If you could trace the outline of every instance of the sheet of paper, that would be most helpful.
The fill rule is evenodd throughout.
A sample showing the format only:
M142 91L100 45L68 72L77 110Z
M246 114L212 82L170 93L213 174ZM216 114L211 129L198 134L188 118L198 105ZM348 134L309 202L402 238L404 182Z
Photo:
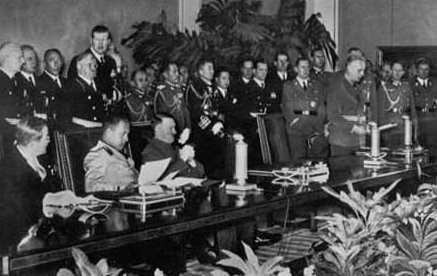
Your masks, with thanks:
M156 181L160 178L167 168L171 160L171 158L166 158L168 159L165 159L154 161L147 162L141 166L140 173L138 180L138 184L141 185L147 185L152 183Z
M157 182L157 184L165 186L169 188L179 188L184 186L187 185L201 186L201 183L205 180L202 178L196 178L182 177L178 177L176 178L171 180L161 181Z

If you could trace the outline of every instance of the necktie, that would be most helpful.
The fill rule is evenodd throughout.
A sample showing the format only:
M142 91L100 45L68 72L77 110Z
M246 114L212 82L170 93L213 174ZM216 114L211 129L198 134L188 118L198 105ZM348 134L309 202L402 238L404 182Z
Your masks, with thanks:
M92 89L93 87L94 92L97 92L96 86L94 81L92 81L91 83Z
M35 84L35 83L32 76L29 76L29 82L33 84L34 86Z
M307 91L305 90L307 90L307 85L306 81L303 81L303 90Z
M63 88L62 87L59 77L58 76L55 80L59 88Z
M105 61L103 56L101 56L100 58L100 62L102 65Z

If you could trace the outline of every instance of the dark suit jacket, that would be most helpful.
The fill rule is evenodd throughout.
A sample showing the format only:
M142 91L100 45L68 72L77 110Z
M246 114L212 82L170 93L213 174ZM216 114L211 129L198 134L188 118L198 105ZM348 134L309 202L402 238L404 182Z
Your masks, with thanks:
M97 92L80 77L76 77L68 82L66 89L67 92L65 102L67 105L68 113L70 118L74 116L75 117L92 121L102 121L104 114L104 104L103 99L101 94Z
M97 58L92 52L91 49L87 49L85 52L91 53L96 58L98 66L97 69L97 75L95 79L96 86L98 91L104 94L108 95L108 97L112 97L112 88L114 84L114 79L110 76L116 74L116 63L113 58L107 55L104 56L105 63L101 63ZM75 56L72 60L68 72L68 79L72 79L77 76L77 60L78 56Z
M62 87L59 87L55 80L45 72L38 77L37 84L37 92L34 98L34 106L35 110L39 113L46 113L50 118L57 117L65 115L65 112L63 110L62 97L66 97L65 93L66 93L67 80L61 76L59 77Z
M0 187L2 187L2 192L0 196L0 218L3 225L0 229L0 252L4 252L10 246L16 246L21 239L27 234L27 230L43 216L42 209L42 200L45 193L60 190L58 179L47 170L47 176L43 182L38 174L31 168L18 150L14 147L12 154L8 159L0 163Z
M147 162L156 161L168 158L172 158L166 170L161 177L161 179L165 178L170 173L175 171L179 171L178 176L191 177L202 178L205 174L203 165L196 161L196 167L191 167L181 159L179 157L178 149L170 144L164 142L156 139L153 139L142 152L142 162L143 164Z

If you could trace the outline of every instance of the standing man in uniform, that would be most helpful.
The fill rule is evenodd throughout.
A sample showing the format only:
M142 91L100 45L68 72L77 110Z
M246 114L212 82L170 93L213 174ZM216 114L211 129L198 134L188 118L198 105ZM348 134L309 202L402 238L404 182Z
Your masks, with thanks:
M369 107L376 107L376 100L373 101L376 93L373 89L368 90L368 85L360 85L365 73L366 61L363 57L356 55L349 55L346 61L346 68L344 72L337 74L330 79L326 88L327 100L327 109L329 140L331 148L331 156L338 156L351 155L362 146L365 144L365 139L367 131L366 126L369 116Z
M295 70L297 74L295 79L285 83L282 98L283 113L286 117L288 138L290 153L293 161L302 161L308 158L326 158L329 154L329 150L328 143L324 135L324 127L326 120L326 116L325 97L320 83L309 78L310 72L310 63L308 59L304 58L300 58L296 61Z
M253 60L249 58L246 58L242 60L240 70L240 76L232 81L230 85L230 92L234 98L235 97L238 101L244 100L243 96L244 94L245 89L246 90L249 83L252 79L253 75L254 64Z
M179 73L177 64L173 62L169 62L168 64L164 65L162 74L164 78L163 82L158 84L156 93L154 99L155 114L164 113L171 114L175 120L176 124L176 130L180 138L180 143L183 144L189 139L191 132L191 123L190 112L188 108L187 103L180 85Z
M38 57L32 45L22 45L21 48L25 62L22 66L21 71L14 76L17 82L17 91L20 95L24 104L26 109L25 113L29 115L33 115L34 108L33 104L35 95L37 94L37 89L36 87L37 83L35 74L37 69L37 61Z
M97 87L94 81L97 73L97 63L94 57L91 53L86 52L78 56L76 66L77 64L77 71L78 75L72 79L70 79L66 89L66 100L63 101L67 106L68 117L73 118L73 122L77 121L78 118L83 120L95 122L102 122L104 115L104 103L100 93L98 92Z
M216 111L213 108L212 102L213 94L213 89L214 65L212 61L207 59L202 59L197 66L198 77L194 79L187 89L186 95L188 104L190 108L192 131L191 140L195 145L197 159L205 166L205 172L208 177L218 179L224 178L225 166L226 141L224 138L224 126L222 121L215 115Z
M113 94L114 79L116 76L116 63L113 58L106 54L109 45L111 41L111 35L109 30L106 26L98 25L91 30L91 47L84 51L90 54L95 58L97 64L95 82L97 89L104 99L106 103L109 103L114 96ZM78 56L75 56L71 61L68 73L68 78L71 79L77 77L78 73L76 64L78 60Z
M420 58L415 62L417 75L411 82L411 86L418 116L419 140L420 144L429 148L433 148L437 146L437 127L436 129L437 121L437 79L430 77L430 61L425 58Z
M287 53L283 52L277 52L274 63L274 70L269 70L266 80L266 89L270 91L270 104L265 117L266 129L273 161L279 162L287 162L291 160L287 143L287 136L284 117L281 106L283 86L286 81L292 79L291 75L288 71L289 59Z
M392 149L402 147L404 144L404 121L402 117L406 115L410 116L416 128L417 128L417 112L416 112L414 99L409 82L402 79L405 73L403 65L399 62L394 62L390 68L385 68L390 70L391 79L381 81L378 93L378 102L379 106L378 110L379 114L379 124L383 125L391 123L396 123L399 125L392 129L386 130L381 133L381 144Z
M310 79L320 82L324 87L327 83L330 73L325 71L326 61L325 55L323 49L318 47L316 47L310 52L311 64L312 66L310 70Z
M23 114L22 113L25 109L25 105L22 101L22 98L17 91L15 76L16 73L19 72L24 61L23 55L19 45L11 42L6 42L0 46L0 126L0 141L2 144L5 155L12 150L14 137L14 128L5 120L10 119L19 119ZM0 158L1 156L1 149L0 147Z
M61 75L61 72L64 62L63 56L59 50L53 48L47 50L44 54L44 61L45 71L38 77L37 84L37 93L34 98L34 107L36 112L39 113L46 114L47 118L49 122L61 121L64 118L58 118L63 115L61 98L65 97L67 80Z

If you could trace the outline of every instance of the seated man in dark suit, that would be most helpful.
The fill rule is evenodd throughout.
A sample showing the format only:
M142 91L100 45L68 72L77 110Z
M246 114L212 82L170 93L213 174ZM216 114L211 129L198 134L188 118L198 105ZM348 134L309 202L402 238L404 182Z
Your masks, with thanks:
M181 149L179 149L173 145L176 133L175 124L175 120L168 114L157 114L154 126L154 138L147 146L142 153L143 164L147 162L160 160L168 158L171 158L169 166L161 177L163 178L170 173L175 171L179 171L178 176L195 177L199 178L204 177L205 174L203 165L194 159L195 154L194 149L191 145L186 145Z
M63 56L59 50L53 48L47 50L44 54L44 60L45 70L37 79L37 92L33 97L34 106L36 113L45 114L49 122L57 120L57 117L62 115L61 97L65 96L66 80L61 74L61 72L64 62Z
M0 196L0 221L5 222L4 226L0 227L0 253L6 253L9 246L14 246L14 252L20 240L26 235L28 230L32 225L36 224L43 215L42 208L42 202L44 195L48 192L58 191L60 182L52 170L42 165L39 160L39 157L46 154L47 147L50 141L48 128L46 122L41 119L32 117L21 119L17 125L15 135L15 146L9 158L4 160L0 164L0 185L2 188L2 192Z

